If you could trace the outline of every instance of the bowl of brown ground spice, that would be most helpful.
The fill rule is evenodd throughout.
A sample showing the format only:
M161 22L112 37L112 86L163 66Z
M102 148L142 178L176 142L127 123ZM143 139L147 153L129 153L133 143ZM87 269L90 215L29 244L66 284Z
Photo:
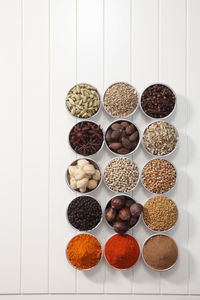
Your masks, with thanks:
M105 110L111 117L118 118L128 117L134 114L137 109L139 104L138 98L139 100L138 94L135 88L129 84L124 82L117 82L108 87L104 94L103 99L103 105Z
M160 196L160 195L151 198L147 200L143 207L143 213L142 217L144 223L147 228L154 232L165 232L171 230L175 225L177 221L178 217L178 210L176 205L174 201L169 198L165 196Z
M177 261L178 257L178 248L176 242L170 237L165 234L153 234L145 240L142 250L142 259L146 266L153 270L158 271L167 271L174 267Z

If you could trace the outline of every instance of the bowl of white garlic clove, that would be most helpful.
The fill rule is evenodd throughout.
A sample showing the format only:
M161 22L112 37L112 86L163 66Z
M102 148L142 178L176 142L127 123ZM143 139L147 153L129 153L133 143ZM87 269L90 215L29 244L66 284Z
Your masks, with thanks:
M77 192L86 194L90 193L95 190L100 186L102 179L100 168L96 162L90 159L81 158L76 160L71 163L67 169L66 176L66 181L70 189Z

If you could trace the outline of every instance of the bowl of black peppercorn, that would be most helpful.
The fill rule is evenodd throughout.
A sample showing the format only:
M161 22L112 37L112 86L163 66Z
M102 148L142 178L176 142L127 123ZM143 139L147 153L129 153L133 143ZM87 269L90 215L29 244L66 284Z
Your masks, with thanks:
M143 206L139 203L138 203L132 198L131 197L124 194L120 194L116 196L115 196L109 200L105 208L104 215L108 225L112 227L113 228L115 232L122 234L133 228L139 223L143 209Z
M73 199L69 204L66 213L66 217L71 226L80 231L89 231L93 230L99 226L102 220L102 208L99 202L94 198L90 196L86 195L84 196L80 196Z

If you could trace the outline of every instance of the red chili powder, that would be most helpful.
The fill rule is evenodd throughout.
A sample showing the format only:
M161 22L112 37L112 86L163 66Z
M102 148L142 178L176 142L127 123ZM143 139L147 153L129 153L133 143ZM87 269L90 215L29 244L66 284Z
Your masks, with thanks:
M113 236L106 242L105 249L105 256L110 265L111 265L116 268L121 269L125 269L129 268L134 265L137 261L140 255L140 249L136 239L131 236L127 234L119 235L121 234L117 234Z

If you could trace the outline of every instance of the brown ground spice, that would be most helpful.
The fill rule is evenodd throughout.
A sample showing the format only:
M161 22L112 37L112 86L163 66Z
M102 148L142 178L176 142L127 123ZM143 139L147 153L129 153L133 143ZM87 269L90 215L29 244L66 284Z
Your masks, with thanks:
M149 228L156 231L165 231L169 229L174 226L177 220L178 216L178 211L176 205L172 200L167 197L161 196L157 196L148 200L145 204L143 208L143 217L144 221Z
M165 235L157 235L150 237L146 242L143 248L143 257L146 263L151 267L157 270L162 270L170 268L176 261L178 257L178 249L176 244L173 239Z

